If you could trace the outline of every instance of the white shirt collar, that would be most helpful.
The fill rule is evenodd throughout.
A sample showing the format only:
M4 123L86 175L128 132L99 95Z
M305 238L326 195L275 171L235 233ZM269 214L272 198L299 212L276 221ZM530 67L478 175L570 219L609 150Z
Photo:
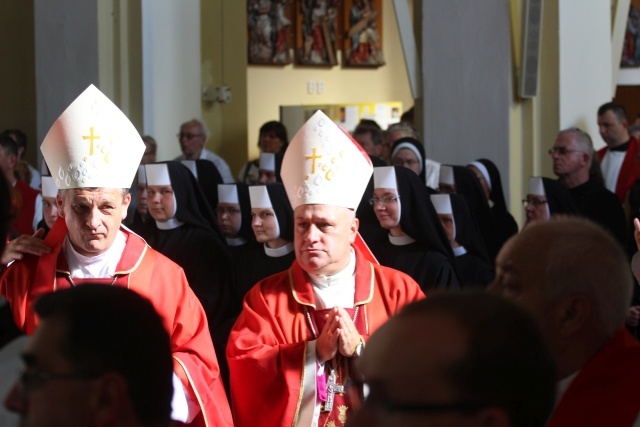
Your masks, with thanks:
M113 277L118 263L126 246L126 238L123 232L118 229L118 233L110 248L101 254L94 256L86 256L82 255L75 250L69 240L68 234L63 243L63 252L69 268L72 277L79 278L106 278Z
M240 246L246 243L246 240L241 237L232 238L226 237L227 244L230 246Z
M276 258L284 256L292 252L294 248L293 242L289 242L286 244L278 248L271 248L264 244L264 249L267 256Z
M396 246L401 246L410 244L416 241L415 239L408 235L400 236L393 236L389 234L388 236L390 243Z
M156 224L159 229L164 230L169 230L177 228L184 224L178 220L175 217L163 222L156 221Z
M453 252L455 257L461 256L467 253L466 247L465 249L464 246L460 246L456 248L453 248Z

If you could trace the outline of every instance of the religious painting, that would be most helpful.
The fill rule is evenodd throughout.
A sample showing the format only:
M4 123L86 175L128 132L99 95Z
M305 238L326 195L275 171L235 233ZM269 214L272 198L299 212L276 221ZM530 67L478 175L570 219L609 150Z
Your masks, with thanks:
M384 65L384 61L382 47L382 0L345 0L344 14L345 32L343 55L343 61L346 66L379 66Z
M292 63L292 58L293 26L294 0L247 0L248 50L248 64L255 64L280 65Z
M338 64L337 55L338 48L341 44L342 20L342 0L297 0L296 63L300 65L321 66L332 66Z
M634 0L630 6L622 53L621 64L622 67L640 67L640 2Z

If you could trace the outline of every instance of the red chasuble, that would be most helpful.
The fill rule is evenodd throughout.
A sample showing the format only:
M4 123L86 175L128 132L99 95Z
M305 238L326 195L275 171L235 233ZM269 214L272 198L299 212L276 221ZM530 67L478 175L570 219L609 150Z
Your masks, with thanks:
M615 193L623 204L625 203L626 197L629 190L636 180L640 178L640 168L638 165L638 155L640 155L640 143L633 137L631 137L629 146L627 150L622 164L620 170L616 184ZM608 147L605 147L597 151L597 156L600 163L608 151Z
M150 248L142 238L126 229L122 229L127 239L126 246L116 269L114 285L128 287L149 299L164 320L166 329L170 333L175 372L193 401L199 403L201 410L191 424L195 426L232 426L230 410L222 382L205 315L201 305L191 290L182 269L167 258ZM62 244L68 232L63 218L59 218L43 242L52 248L51 253L38 257L27 254L23 260L15 262L4 271L0 280L0 295L4 295L10 304L16 325L30 335L39 321L29 308L37 297L43 294L72 286L62 250Z
M563 396L548 422L547 427L574 426L588 427L605 426L632 426L640 411L640 399L638 395L640 388L640 345L624 327L617 331L615 336L584 365Z
M246 295L243 305L243 310L231 333L227 348L227 354L231 375L231 393L235 426L294 426L301 410L307 341L315 340L309 319L316 309L313 289L307 275L295 260L290 269L267 278L259 282ZM356 277L354 307L358 309L358 329L365 340L388 319L409 303L425 297L414 280L402 272L374 264L367 260L359 249L355 247L356 259ZM335 404L329 419L340 419L339 405Z

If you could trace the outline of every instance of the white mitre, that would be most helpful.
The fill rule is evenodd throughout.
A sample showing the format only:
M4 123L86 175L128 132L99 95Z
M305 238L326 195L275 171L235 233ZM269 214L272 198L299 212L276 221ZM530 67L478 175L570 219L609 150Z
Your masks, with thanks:
M118 107L94 86L90 86L74 100L54 123L41 144L41 150L48 167L59 189L96 187L111 188L130 188L145 150L145 146L135 127Z
M356 210L373 172L373 168L369 157L349 135L319 110L305 123L292 139L286 151L282 162L281 177L293 209L305 204L318 204L344 207Z

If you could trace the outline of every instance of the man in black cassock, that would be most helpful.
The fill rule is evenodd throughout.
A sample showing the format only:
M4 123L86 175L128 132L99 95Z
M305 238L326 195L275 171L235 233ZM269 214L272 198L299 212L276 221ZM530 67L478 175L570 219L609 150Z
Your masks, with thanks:
M626 221L622 205L616 195L605 188L604 184L597 176L590 174L591 164L594 154L592 140L586 132L576 128L571 128L559 132L553 147L549 151L553 161L553 171L559 177L558 181L568 189L581 215L590 219L604 228L624 247L626 246Z

